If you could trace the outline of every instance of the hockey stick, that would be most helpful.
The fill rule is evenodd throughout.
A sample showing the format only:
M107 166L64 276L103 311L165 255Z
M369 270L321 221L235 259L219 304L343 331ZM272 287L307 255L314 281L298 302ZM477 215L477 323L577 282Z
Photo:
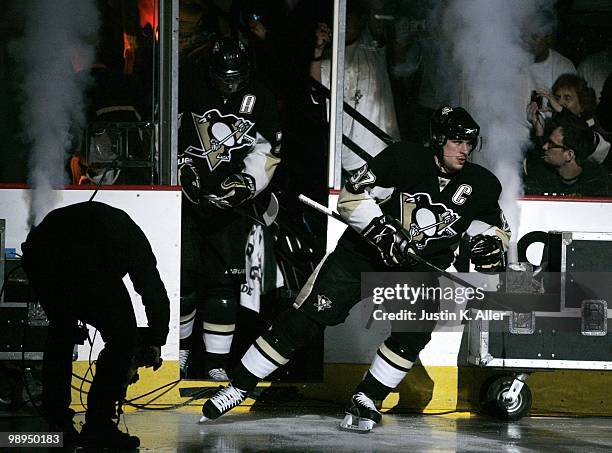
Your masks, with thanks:
M442 269L420 256L409 251L408 254L411 259L435 272L464 287L476 290L482 289L470 283L458 276L452 273ZM302 203L341 222L346 225L349 223L336 212L329 208L313 200L302 194L297 197ZM493 296L488 296L480 302L484 304L485 299L500 309L512 312L518 312L525 313L530 311L518 304L513 308L497 300Z
M346 225L348 225L344 218L341 217L338 213L327 207L322 205L319 203L300 193L298 196L299 201L308 206L320 212L341 222Z

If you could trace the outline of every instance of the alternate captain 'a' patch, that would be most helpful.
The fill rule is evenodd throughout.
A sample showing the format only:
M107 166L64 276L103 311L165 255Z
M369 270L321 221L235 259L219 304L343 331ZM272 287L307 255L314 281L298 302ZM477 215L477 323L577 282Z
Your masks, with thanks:
M412 243L419 249L423 249L430 240L452 237L458 234L451 226L461 217L442 203L432 203L430 195L426 193L419 193L413 194L401 193L401 219L403 227L407 230L411 237Z
M192 117L201 145L201 149L190 145L185 151L185 153L198 158L203 158L207 161L210 171L214 171L220 163L231 161L231 152L246 147L254 146L255 138L247 134L254 124L253 122L236 116L232 114L222 115L217 109L212 109L200 116L192 112Z

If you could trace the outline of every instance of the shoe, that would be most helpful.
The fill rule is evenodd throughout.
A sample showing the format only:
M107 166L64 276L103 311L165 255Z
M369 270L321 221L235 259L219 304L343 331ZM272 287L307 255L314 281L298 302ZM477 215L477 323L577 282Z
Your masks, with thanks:
M190 350L186 349L182 349L180 350L179 351L179 360L180 378L182 379L186 378L188 369L188 362L190 354Z
M200 423L216 419L238 405L246 399L247 392L239 389L230 384L229 386L220 389L211 397L206 401L202 408L203 415L200 420Z
M224 368L215 368L208 371L207 374L210 379L211 380L217 382L229 381L229 378Z
M67 447L70 446L76 446L80 445L80 435L74 425L73 420L64 420L66 421L54 422L49 423L49 431L54 432L63 432L63 445Z
M344 418L340 424L341 429L356 431L362 433L366 433L372 430L382 419L382 414L377 410L373 401L365 393L359 392L352 396L351 401Z
M134 450L138 448L140 444L140 439L136 436L130 435L119 430L113 422L92 425L91 423L84 423L80 436L80 446L87 448L106 448L114 450Z

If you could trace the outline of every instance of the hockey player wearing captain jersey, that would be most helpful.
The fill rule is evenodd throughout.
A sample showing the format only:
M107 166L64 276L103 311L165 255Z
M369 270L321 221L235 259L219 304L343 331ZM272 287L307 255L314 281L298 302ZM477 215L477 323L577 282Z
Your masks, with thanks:
M228 387L221 389L204 404L202 422L216 418L242 402L259 381L290 360L294 352L325 327L342 323L351 309L361 298L361 272L409 271L428 272L428 268L410 259L409 251L442 268L450 266L454 258L453 251L462 236L475 220L490 225L487 230L471 239L471 258L477 271L498 271L504 268L504 254L510 233L498 203L501 190L500 182L491 172L466 160L479 141L479 126L463 108L442 107L432 118L431 149L412 143L401 142L391 145L354 174L340 194L338 210L350 226L340 239L334 251L321 262L299 295L293 307L280 315L271 326L247 351L231 374L232 382ZM430 339L435 324L431 322L409 332L394 331L381 345L369 370L355 389L341 427L367 432L382 420L374 401L381 401L400 383Z
M179 357L182 376L186 374L189 355L194 340L192 336L197 310L201 313L203 341L206 352L204 361L206 377L213 380L227 380L226 369L237 317L241 284L245 283L245 247L253 223L248 217L252 212L251 200L259 196L269 183L280 160L280 123L273 95L253 78L249 51L238 39L222 38L213 43L207 61L181 67L179 103L180 114L178 144L179 176L183 191L181 267L181 341Z

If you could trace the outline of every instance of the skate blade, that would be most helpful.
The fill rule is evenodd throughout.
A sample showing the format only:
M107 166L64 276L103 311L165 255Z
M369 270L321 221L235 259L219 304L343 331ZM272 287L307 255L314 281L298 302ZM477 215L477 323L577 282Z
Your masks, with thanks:
M207 418L206 416L202 416L199 421L198 423L201 424L205 423L212 420L212 419Z
M358 417L351 414L346 414L344 418L340 424L340 429L348 431L355 432L363 434L369 433L373 429L376 424L374 421L366 419L362 419Z

